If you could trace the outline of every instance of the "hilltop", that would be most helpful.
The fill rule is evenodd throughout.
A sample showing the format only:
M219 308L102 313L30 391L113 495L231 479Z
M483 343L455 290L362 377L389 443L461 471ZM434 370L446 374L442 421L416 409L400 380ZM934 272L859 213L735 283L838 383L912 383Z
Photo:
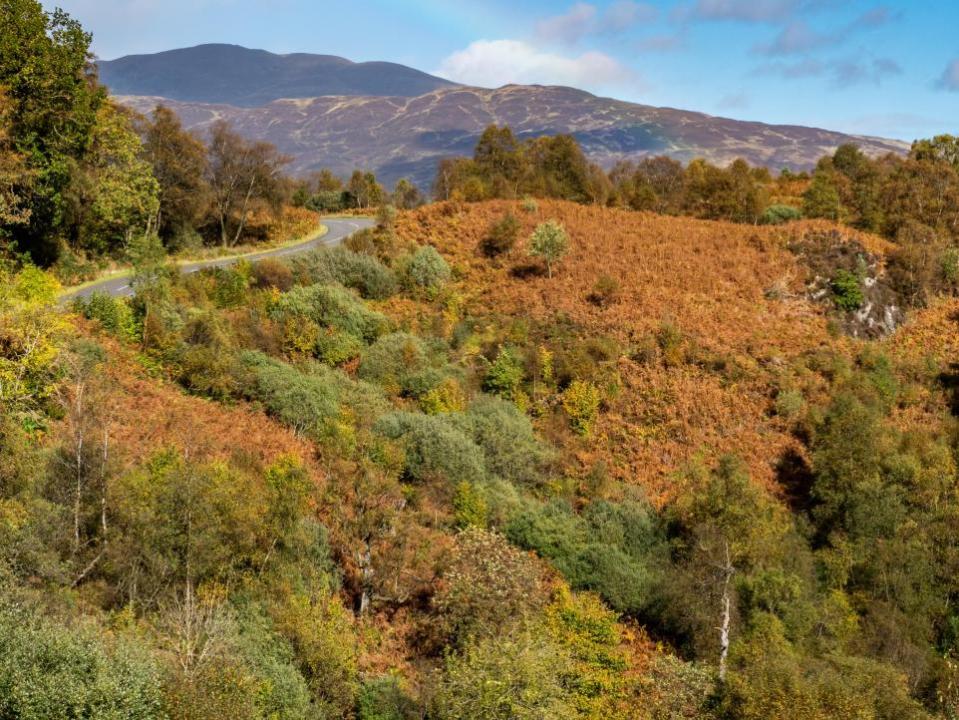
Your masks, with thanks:
M228 119L247 137L268 140L295 159L292 168L301 174L324 167L345 175L357 167L371 169L389 184L405 176L425 188L431 184L438 159L470 153L481 132L490 124L508 124L521 137L571 132L592 160L610 168L619 159L636 159L649 155L667 155L684 162L699 157L724 165L738 158L773 169L811 169L819 158L845 143L857 143L869 156L906 152L908 145L899 141L850 135L821 129L735 120L678 109L656 107L596 96L576 88L515 84L493 89L459 86L409 68L386 63L353 64L341 58L313 55L278 56L231 46L212 45L145 56L134 56L99 63L101 77L114 95L143 113L162 103L174 108L188 126L201 132L217 119Z

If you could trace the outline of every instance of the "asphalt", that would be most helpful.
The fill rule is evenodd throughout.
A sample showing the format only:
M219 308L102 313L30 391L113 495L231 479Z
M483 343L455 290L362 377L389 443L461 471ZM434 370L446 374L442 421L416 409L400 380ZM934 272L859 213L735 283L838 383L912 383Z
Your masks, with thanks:
M280 248L247 254L235 257L197 261L183 264L179 266L182 273L189 274L206 268L219 267L228 267L242 260L253 262L267 258L279 258L302 253L320 247L328 247L335 246L357 231L374 226L374 221L369 218L351 218L325 219L321 222L327 229L326 234L305 242ZM103 293L114 296L131 296L134 292L131 286L131 276L126 275L112 278L107 278L63 295L60 301L65 303L79 297L87 297L95 293Z

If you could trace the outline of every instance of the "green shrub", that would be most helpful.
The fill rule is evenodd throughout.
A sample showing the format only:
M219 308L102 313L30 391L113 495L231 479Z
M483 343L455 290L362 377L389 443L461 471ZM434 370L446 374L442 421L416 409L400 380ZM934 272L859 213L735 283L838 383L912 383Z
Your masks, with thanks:
M501 347L494 361L490 364L484 377L483 386L484 390L501 396L508 399L516 399L518 395L525 376L525 370L518 352L508 347Z
M494 475L523 486L532 487L542 484L542 473L545 465L549 460L552 453L536 439L530 419L511 402L495 398L485 397L472 404L465 414L451 416L453 420L484 452L486 469Z
M488 508L485 498L471 483L465 481L458 483L453 499L456 526L461 529L469 527L485 528L488 523Z
M145 720L166 718L160 670L145 651L128 642L108 643L98 637L99 633L82 623L62 626L46 620L5 600L0 600L0 717L27 720L46 720L50 718L136 718Z
M315 437L324 435L330 422L337 418L339 411L339 399L333 387L318 377L303 374L293 367L256 352L246 352L241 355L241 361L252 377L252 385L244 389L249 397L263 403L271 414L297 431Z
M247 275L238 267L213 267L200 271L206 276L212 278L213 284L211 298L218 308L229 308L236 307L244 302L249 281Z
M526 197L522 200L521 207L524 212L531 213L535 213L538 209L538 203L534 198L530 197Z
M356 290L365 298L376 299L386 299L397 292L397 281L394 273L376 258L366 254L360 254L340 245L336 247L319 249L291 260L291 267L296 278L303 284L322 284L337 283Z
M418 249L402 264L404 276L408 287L412 289L437 290L451 278L451 270L445 260L433 246L426 246Z
M778 225L802 219L802 213L798 208L783 204L774 204L767 208L760 217L759 223L765 225Z
M439 720L571 720L582 716L573 708L571 695L563 680L572 673L572 664L567 654L555 644L524 632L484 639L461 653L449 655L434 701L430 717Z
M800 391L793 389L781 390L777 395L775 403L775 410L777 415L786 419L792 419L798 416L803 410L805 406L805 401L803 395Z
M393 675L384 675L364 682L361 686L358 699L357 720L415 720L421 716L418 706L404 689L399 679Z
M329 328L318 333L315 348L315 356L330 366L334 366L342 364L360 355L365 346L363 342L353 335L333 328Z
M452 484L462 481L474 483L480 482L487 476L482 451L473 441L458 429L447 415L433 416L402 412L394 412L380 418L374 425L374 430L388 439L401 441L405 449L405 472L414 481L426 481L439 476Z
M407 388L410 377L431 367L427 349L422 340L410 334L400 332L384 335L363 351L358 373L359 377L395 392L400 392Z
M511 252L517 241L520 229L520 223L512 213L507 213L503 217L491 224L481 242L480 249L488 258Z
M616 504L600 501L590 504L582 515L576 515L567 502L554 501L543 505L528 508L510 521L506 529L507 537L518 546L533 550L552 562L574 589L596 591L615 609L622 612L640 612L649 607L657 596L658 568L664 557L665 546L653 511L646 503L630 502Z
M136 339L138 333L133 313L129 304L124 298L114 298L104 293L94 292L87 298L77 298L74 303L74 309L88 319L99 321L103 328L113 335L123 340L132 341Z
M314 285L305 287L298 287L281 296L269 311L273 320L282 321L291 316L299 316L308 318L318 325L332 327L352 335L367 342L371 342L384 332L388 323L387 318L381 314L368 309L361 300L345 288L329 285Z
M843 269L836 271L830 284L834 304L839 309L845 311L855 311L862 307L865 299L860 279L854 273Z

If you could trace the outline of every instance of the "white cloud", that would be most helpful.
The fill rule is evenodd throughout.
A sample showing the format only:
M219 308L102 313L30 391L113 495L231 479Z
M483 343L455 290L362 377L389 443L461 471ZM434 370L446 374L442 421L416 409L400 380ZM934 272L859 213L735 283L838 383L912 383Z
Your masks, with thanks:
M627 31L637 24L653 22L659 16L656 6L631 0L618 0L601 12L594 5L583 2L576 3L565 13L543 19L536 26L536 37L546 43L556 43L572 45L589 36L614 36Z
M598 90L615 86L630 85L635 88L640 82L634 73L606 54L599 52L586 52L573 58L540 50L523 41L503 39L499 40L479 40L445 58L435 72L439 76L464 84L485 87L498 87L509 83L524 84L567 85L581 88Z

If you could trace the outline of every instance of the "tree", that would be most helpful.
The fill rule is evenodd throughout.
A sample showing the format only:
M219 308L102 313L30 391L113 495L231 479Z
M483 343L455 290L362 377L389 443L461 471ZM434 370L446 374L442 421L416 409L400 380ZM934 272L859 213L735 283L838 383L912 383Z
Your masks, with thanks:
M173 111L159 104L153 111L151 119L145 123L143 149L145 158L152 166L154 175L159 185L159 203L154 225L164 242L168 243L180 232L193 228L200 220L208 199L205 178L207 171L206 149L201 140L183 129L181 122Z
M97 122L92 131L90 147L73 175L67 192L70 201L71 241L77 247L98 253L119 250L135 234L149 234L153 228L159 205L159 187L149 163L141 157L141 141L133 129L129 112L111 103L104 103L97 114Z
M361 209L367 209L378 205L383 201L384 193L382 186L376 180L374 173L367 171L355 170L351 176L348 186L348 191L353 199L354 207Z
M537 226L529 240L529 254L534 257L542 258L546 265L548 277L552 277L552 266L564 257L569 248L569 239L563 226L556 221L550 220Z
M478 171L484 175L491 187L494 196L499 197L511 198L516 196L518 185L522 177L524 161L522 147L506 124L501 128L495 125L490 125L484 130L475 147L473 160Z
M810 185L803 195L803 213L806 217L815 218L822 218L839 221L841 215L841 205L840 196L832 172L817 168Z
M66 227L64 192L69 185L74 164L83 158L97 120L97 112L106 97L105 89L98 85L89 47L91 38L74 19L60 9L47 13L38 0L5 0L0 6L0 25L5 29L0 36L0 86L6 87L10 102L10 135L18 152L23 153L34 176L33 183L18 185L18 191L25 198L23 206L30 209L29 221L9 227L12 237L22 251L29 252L35 261L44 264L55 261Z
M3 226L22 225L30 219L30 209L27 205L25 196L33 175L27 164L26 157L17 151L11 137L11 124L10 119L11 103L5 91L0 88L0 233Z
M401 178L396 184L392 193L392 202L395 207L402 209L413 209L424 203L424 199L422 194L419 189L412 182L405 178Z
M282 198L283 186L281 172L290 159L278 153L277 149L270 143L248 141L234 131L225 120L215 122L211 130L207 179L211 192L213 213L218 226L222 246L237 245L242 235L253 201L265 202L276 211Z

